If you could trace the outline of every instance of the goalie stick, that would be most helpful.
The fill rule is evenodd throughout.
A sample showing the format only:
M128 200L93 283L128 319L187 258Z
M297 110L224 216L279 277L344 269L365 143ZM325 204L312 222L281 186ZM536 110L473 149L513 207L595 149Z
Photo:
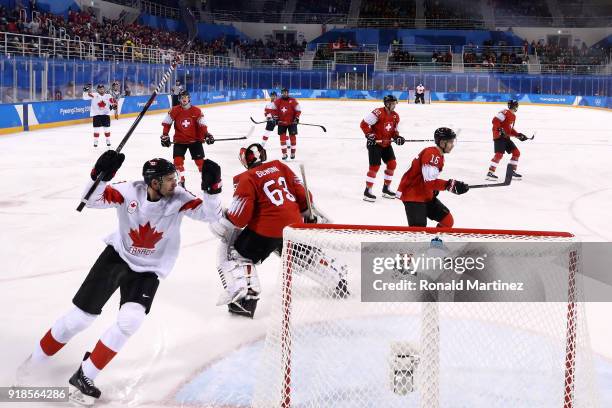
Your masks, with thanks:
M311 216L316 216L320 218L320 224L327 224L332 223L331 218L324 213L318 208L313 205L310 199L310 196L307 184L305 169L305 165L302 163L300 166L300 171L305 189L307 193L306 196L308 209Z
M180 62L181 56L191 45L197 34L197 23L194 15L191 9L187 7L180 7L182 18L188 29L188 40L176 56L170 67L164 75L147 102L115 150L118 153L120 153L143 117L157 96ZM104 171L98 172L98 176L79 204L76 209L79 213L84 208L87 202L105 175Z
M504 181L499 183L482 184L476 185L469 185L470 190L471 189L478 188L499 187L503 186L507 186L511 184L512 178L514 171L511 164L508 164Z

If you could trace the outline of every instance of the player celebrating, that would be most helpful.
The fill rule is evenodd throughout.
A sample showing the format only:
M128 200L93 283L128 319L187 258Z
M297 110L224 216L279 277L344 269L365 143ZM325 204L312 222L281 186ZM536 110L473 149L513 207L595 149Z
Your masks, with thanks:
M144 181L107 185L124 160L124 155L111 150L101 155L91 173L92 181L102 171L105 175L87 203L88 208L117 208L118 230L103 240L108 244L93 266L72 300L74 307L66 314L58 319L37 344L33 352L18 370L21 378L62 349L71 338L92 324L116 289L120 288L120 305L116 322L104 332L91 352L86 352L82 363L68 382L73 388L70 394L71 400L90 406L102 393L93 383L99 373L115 356L138 329L149 312L161 278L165 278L172 270L179 252L181 223L184 216L203 222L216 222L221 216L221 208L218 194L221 190L221 170L216 163L206 159L202 176L203 198L198 198L177 185L176 168L169 161L159 158L145 162L142 173Z
M180 95L180 105L172 108L168 113L162 123L163 129L163 133L161 137L161 145L165 147L170 147L172 143L169 136L169 131L173 121L175 130L174 137L173 160L180 175L180 184L185 187L184 168L184 163L186 151L189 150L191 156L201 173L205 156L202 143L213 144L215 140L212 134L209 133L203 114L200 108L191 105L190 95L187 91L183 91Z
M413 160L410 168L403 176L397 189L405 208L409 226L426 227L428 218L438 222L437 227L449 228L453 226L454 220L448 209L437 197L439 191L446 190L456 194L464 194L469 190L469 186L461 181L437 179L444 166L444 155L452 151L456 138L455 132L449 128L441 127L436 130L434 134L435 146L428 147L422 150L417 157Z
M420 104L425 104L425 98L424 100L425 91L425 87L424 87L421 82L416 88L415 97L415 104L422 103Z
M274 91L270 93L270 102L266 104L264 111L265 116L266 120L266 125L265 132L263 136L261 144L264 148L267 142L278 122L278 117L276 111L275 101L277 98L277 93Z
M100 84L96 86L97 93L92 93L89 85L84 87L83 98L84 100L91 99L90 115L93 119L94 137L94 147L97 147L100 134L100 129L103 128L106 141L107 148L111 149L111 143L110 138L111 134L110 129L110 114L111 110L117 110L117 102L111 95L106 93L104 84Z
M261 289L254 265L262 262L273 252L281 253L283 243L282 234L285 226L295 223L302 222L304 217L308 217L307 222L316 222L318 217L309 215L305 189L300 180L287 165L277 160L266 162L267 156L265 149L260 144L254 143L240 150L240 161L247 170L234 177L235 190L232 203L222 218L217 223L211 224L212 231L221 238L223 243L219 252L218 269L225 291L218 304L228 304L229 312L253 318ZM346 294L345 270L335 266L335 261L324 256L320 250L311 247L310 262L317 262L313 278L318 282Z
M372 189L376 176L381 164L381 159L386 164L383 189L383 197L393 199L396 197L396 193L389 189L396 166L396 160L391 142L395 141L396 144L401 145L405 144L405 139L400 135L397 128L400 118L395 109L398 101L396 97L392 95L388 95L383 98L384 107L378 108L367 114L361 122L360 126L366 137L369 162L369 168L366 179L366 186L363 199L370 202L374 202L377 197L372 194Z
M281 98L274 101L277 117L278 115L278 133L280 137L282 156L282 160L287 160L287 130L289 134L291 154L290 158L295 159L297 140L296 141L297 131L297 127L301 113L301 109L299 104L296 99L289 96L289 91L286 87L281 90Z
M494 154L487 174L486 179L494 181L499 178L494 174L499 163L503 156L504 152L512 154L510 161L513 169L513 179L517 180L521 180L522 176L516 172L520 151L509 137L513 136L517 138L521 141L527 140L527 136L514 130L514 125L516 118L515 113L518 109L519 104L517 100L511 99L508 103L508 108L501 111L493 118L492 122L493 126L492 130L494 143Z

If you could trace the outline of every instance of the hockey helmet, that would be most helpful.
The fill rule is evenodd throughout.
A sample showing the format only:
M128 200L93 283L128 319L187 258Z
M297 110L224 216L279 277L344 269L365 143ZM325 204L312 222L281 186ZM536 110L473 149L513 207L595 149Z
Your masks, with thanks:
M161 183L162 177L171 174L176 173L176 168L174 164L165 159L161 158L154 158L144 163L143 170L143 177L146 184L150 186L152 181L156 179Z
M519 104L518 100L512 99L508 101L508 109L513 110L517 110L519 105Z
M385 107L388 107L388 104L393 102L397 103L398 101L398 100L394 95L390 94L387 94L383 99L383 103Z
M451 140L456 139L456 135L454 131L452 129L445 127L439 127L434 133L434 138L435 144L439 146L441 141L444 140Z
M254 143L245 148L241 148L239 154L239 159L241 163L245 168L249 169L258 165L266 161L267 159L267 155L266 151L262 145L258 143Z
M96 87L97 91L101 93L104 93L105 89L105 85L100 83Z

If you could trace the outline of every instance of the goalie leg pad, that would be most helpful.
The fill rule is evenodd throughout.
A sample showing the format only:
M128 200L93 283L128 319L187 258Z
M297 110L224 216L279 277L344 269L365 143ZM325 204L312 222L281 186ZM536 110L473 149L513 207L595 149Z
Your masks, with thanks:
M232 251L232 259L221 263L218 268L219 275L225 290L220 296L217 305L221 305L233 303L245 298L258 298L261 291L261 288L255 266L249 260L239 257L235 251Z

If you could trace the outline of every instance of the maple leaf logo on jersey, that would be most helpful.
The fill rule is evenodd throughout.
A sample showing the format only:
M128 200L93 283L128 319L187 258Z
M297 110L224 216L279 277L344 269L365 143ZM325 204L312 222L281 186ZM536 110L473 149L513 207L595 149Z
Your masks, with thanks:
M100 108L104 108L106 105L106 103L104 101L100 101L99 103L98 101L98 105Z
M153 229L148 221L146 225L139 225L138 230L134 229L130 229L129 235L133 242L129 252L136 255L148 255L153 254L156 243L160 241L163 236L163 232L157 232L153 226Z

